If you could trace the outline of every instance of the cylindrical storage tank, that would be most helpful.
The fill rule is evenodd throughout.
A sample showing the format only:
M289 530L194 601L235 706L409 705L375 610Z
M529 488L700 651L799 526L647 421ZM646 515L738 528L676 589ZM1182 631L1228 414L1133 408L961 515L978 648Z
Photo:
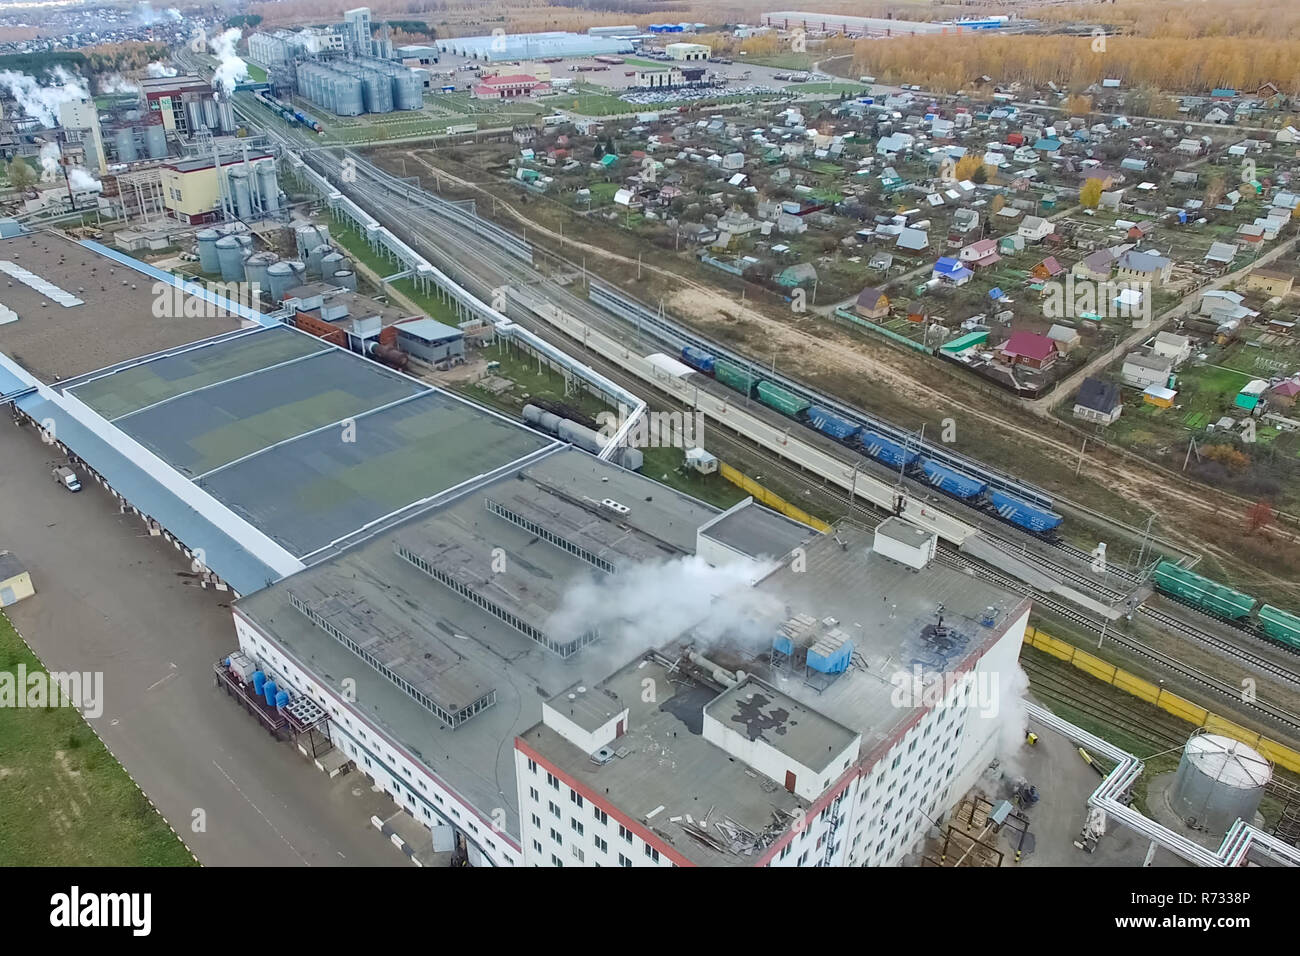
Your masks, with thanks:
M277 692L275 699L275 704L277 708L282 708L290 703L290 697L289 693L283 690Z
M255 167L259 192L263 208L269 215L279 212L279 190L275 164L273 161L263 161Z
M224 236L217 241L216 246L222 278L227 281L240 281L243 277L243 248L235 236Z
M240 218L246 220L252 218L252 211L248 171L242 166L235 166L229 172L228 180L230 185L230 193L233 198L236 215Z
M423 108L423 87L420 77L411 70L402 70L392 75L393 98L395 110L417 110Z
M336 251L330 251L321 257L319 266L322 277L328 277L345 268L345 261L343 256Z
M361 79L357 77L344 74L335 74L333 78L333 86L334 112L341 116L353 116L362 114L364 109Z
M393 107L392 89L388 77L373 70L365 70L359 75L362 82L363 101L366 111L370 113L384 113L391 112Z
M235 132L236 128L232 104L227 100L222 100L217 104L218 124L221 131L229 134Z
M305 256L310 249L319 244L319 240L316 234L314 226L308 225L301 225L295 231L295 241L297 253L299 257Z
M1215 834L1223 834L1238 818L1252 822L1272 773L1270 763L1252 748L1241 742L1219 734L1201 733L1193 736L1186 745L1169 797L1170 806L1185 821Z
M197 131L206 127L202 106L199 101L192 101L186 105L186 113L188 118L189 130L191 134L197 133Z
M307 271L305 263L300 260L290 260L289 264L293 271L296 285L300 285L306 282L307 275Z
M201 271L208 274L216 274L220 269L217 246L220 236L216 231L211 229L199 230L196 236L197 242L197 252L199 259Z
M265 673L260 670L256 670L252 676L252 681L255 693L260 696L263 692L266 679Z
M278 687L274 680L268 679L265 684L263 690L264 697L268 706L273 706Z
M264 292L270 288L268 273L270 266L276 263L276 257L274 253L268 252L258 252L248 257L244 263L245 279L251 286L255 285L259 291Z
M337 287L350 291L356 291L357 285L356 274L350 269L335 271L332 276L332 284Z
M149 158L154 159L166 158L167 154L166 132L162 125L151 125L146 128L146 151Z
M309 251L306 262L306 267L307 275L314 277L319 277L322 273L322 262L325 256L331 251L328 245L321 244L316 246Z
M287 262L276 262L268 267L267 272L268 289L273 302L278 303L282 302L288 289L295 287L298 283L292 268Z
M204 119L204 124L210 129L219 129L217 110L215 102L211 99L202 100L202 104Z
M123 127L116 131L114 138L118 161L125 163L135 161L138 157L135 141L134 130L129 127Z

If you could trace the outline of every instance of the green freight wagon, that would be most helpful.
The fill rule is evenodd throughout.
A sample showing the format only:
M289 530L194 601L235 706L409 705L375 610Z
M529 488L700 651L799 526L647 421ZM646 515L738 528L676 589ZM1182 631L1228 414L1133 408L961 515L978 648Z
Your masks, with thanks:
M741 367L722 359L716 359L714 366L714 373L716 380L748 396L753 394L753 389L758 382L757 378Z
M766 381L761 381L757 387L758 397L761 402L791 417L797 417L812 405L809 401L802 399L785 389Z
M1154 571L1153 580L1157 589L1208 612L1233 620L1238 620L1248 617L1256 602L1254 598L1167 561L1161 561Z
M1258 615L1261 628L1269 637L1300 652L1300 617L1265 603L1261 608Z

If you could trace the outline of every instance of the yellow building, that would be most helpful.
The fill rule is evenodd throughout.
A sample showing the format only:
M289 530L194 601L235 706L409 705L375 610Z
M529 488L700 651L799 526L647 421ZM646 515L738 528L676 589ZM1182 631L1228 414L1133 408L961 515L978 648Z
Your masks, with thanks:
M0 607L6 607L34 594L35 590L28 572L16 556L8 551L0 551Z
M1291 274L1275 269L1262 268L1254 270L1247 276L1245 284L1249 291L1261 292L1270 296L1283 297L1291 293L1294 278Z
M172 217L189 224L203 224L221 219L221 194L214 160L207 158L173 160L159 168L166 209ZM243 163L245 157L233 156L222 160L222 168L226 169ZM271 158L267 152L247 156L250 164Z
M708 61L711 51L711 47L704 44L681 42L667 44L664 49L670 59L681 61Z

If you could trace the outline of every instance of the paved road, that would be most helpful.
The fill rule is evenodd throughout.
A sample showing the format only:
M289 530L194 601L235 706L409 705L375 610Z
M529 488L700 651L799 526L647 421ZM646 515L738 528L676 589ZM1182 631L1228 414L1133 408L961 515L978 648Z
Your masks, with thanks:
M385 795L372 793L367 778L355 772L330 781L287 744L274 741L212 681L211 664L236 646L225 593L204 590L188 582L187 565L164 539L149 537L138 517L120 515L112 497L93 483L73 496L48 479L48 450L29 429L14 428L7 413L0 416L0 547L14 551L29 567L38 594L9 609L12 621L50 669L104 672L104 714L92 722L102 739L202 862L208 865L406 865L404 857L368 823L372 812L386 817L395 806ZM206 812L206 832L192 832L194 809Z

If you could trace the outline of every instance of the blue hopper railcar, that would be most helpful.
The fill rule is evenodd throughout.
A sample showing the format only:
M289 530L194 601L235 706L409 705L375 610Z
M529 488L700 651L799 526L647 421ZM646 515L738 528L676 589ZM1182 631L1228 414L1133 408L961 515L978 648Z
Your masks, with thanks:
M1008 522L1039 535L1049 535L1057 529L1063 521L1063 516L1028 504L995 489L989 496L990 503L998 515Z
M976 479L927 459L922 462L922 468L926 480L932 485L940 490L957 498L968 501L982 496L988 489L987 482Z
M840 441L850 441L862 430L860 426L817 405L810 405L805 412L806 420L816 429Z
M882 463L894 468L911 468L919 458L919 454L906 448L902 445L877 433L863 428L860 433L858 440L869 455Z

